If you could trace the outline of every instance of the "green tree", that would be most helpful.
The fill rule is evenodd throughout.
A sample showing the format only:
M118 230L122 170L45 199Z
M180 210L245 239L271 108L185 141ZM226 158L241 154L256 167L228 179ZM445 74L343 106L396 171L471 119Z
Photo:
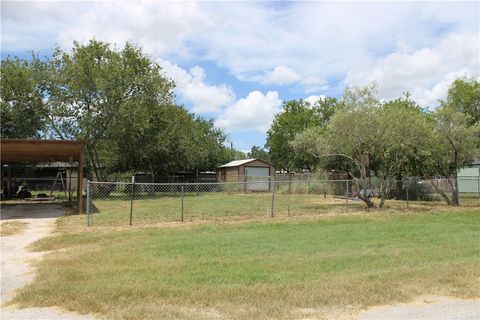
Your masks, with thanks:
M172 90L175 84L163 75L160 65L143 53L141 48L129 43L120 48L92 39L86 45L75 42L71 51L55 50L51 59L40 60L34 55L31 60L9 59L2 61L2 91L1 102L2 136L17 137L36 137L40 135L63 139L80 139L85 141L85 156L87 168L93 171L97 179L104 180L107 176L121 172L147 171L151 173L152 179L157 175L166 175L181 172L196 172L215 169L219 165L245 155L225 148L226 133L214 126L213 120L201 118L174 104Z
M300 154L295 152L289 142L294 140L296 134L300 133L311 127L325 127L334 112L337 105L337 100L333 98L325 98L312 105L306 101L300 100L294 100L285 102L283 106L283 112L276 115L270 129L267 131L267 146L269 150L269 156L277 168L289 171L306 169L313 170L318 163L318 159L309 154Z
M431 115L425 114L417 104L409 98L408 94L402 98L380 104L375 98L375 86L360 88L347 88L342 99L342 107L332 118L325 129L316 127L310 128L297 136L292 145L296 150L307 152L318 157L341 157L350 160L353 165L352 175L356 184L357 194L369 207L375 204L363 193L369 186L369 170L373 169L380 179L382 198L379 206L382 207L390 187L389 182L398 175L417 173L418 167L424 176L439 176L448 177L452 192L451 199L432 182L432 186L441 194L448 204L459 205L458 196L457 173L459 168L471 162L480 152L480 125L469 115L458 111L456 107L444 102L442 107Z
M123 171L130 171L143 170L149 172L153 182L156 175L167 175L182 172L199 172L205 170L212 170L222 163L224 155L224 148L225 135L223 131L215 127L212 120L195 117L184 108L172 105L153 106L138 104L129 107L126 111L121 113L119 124L124 130L117 131L114 141L119 141L118 148L120 157L118 163L123 165L117 169Z
M446 100L440 100L441 108L431 114L431 120L433 129L431 141L427 148L428 152L420 163L420 167L424 176L438 176L445 177L450 185L451 193L450 197L444 192L432 181L432 185L448 204L455 205L459 205L457 173L460 168L471 163L480 153L480 82L474 79L464 78L460 78L455 80L450 86Z
M458 111L449 105L445 104L433 114L434 127L433 128L433 139L430 144L429 157L425 159L423 168L426 175L439 175L450 179L448 180L451 185L452 194L450 200L444 193L437 189L449 205L459 205L457 173L459 169L463 166L470 164L480 153L480 123L472 123L472 117L464 113Z
M245 153L239 150L237 150L233 148L225 148L223 154L223 164L236 160L240 160L247 159L247 157Z
M247 158L251 159L254 158L263 160L267 162L270 162L269 152L259 146L255 146L255 145L251 148L250 152L247 153Z
M469 124L479 123L480 119L480 83L478 80L471 78L459 78L454 81L449 88L446 101L441 101L442 105L447 105L451 108L459 112L462 112L470 117Z
M173 104L173 96L172 91L174 84L162 74L160 66L142 52L141 48L128 43L121 49L113 48L108 43L92 40L85 46L75 41L73 48L69 53L57 48L52 59L43 63L37 60L37 65L45 70L49 77L45 81L45 94L48 110L50 131L62 139L81 139L85 141L86 158L98 179L104 179L108 170L104 165L112 161L101 157L110 154L103 151L107 145L112 153L122 147L122 141L117 140L117 145L112 144L112 140L119 136L121 132L130 129L120 125L120 119L126 114L130 116L134 107L141 106L142 110L151 110ZM145 126L147 131L152 124L136 122L136 126ZM137 143L130 152L146 146ZM135 128L137 132L144 129Z
M357 197L366 203L369 208L374 206L367 193L370 183L370 161L377 147L377 130L380 120L379 116L380 102L375 98L377 90L376 84L365 87L352 87L346 88L338 111L334 114L325 128L319 126L308 128L304 132L297 134L291 145L298 152L308 153L317 158L336 157L348 159L352 166L349 172L354 179Z
M46 110L42 98L39 82L36 77L34 69L30 63L16 58L8 58L2 61L0 68L0 112L1 126L0 135L4 138L37 138L41 136L45 127Z
M415 101L411 100L407 93L404 97L383 103L379 113L379 120L375 141L376 149L374 152L377 174L380 179L381 202L378 207L383 207L386 198L390 191L392 180L399 178L404 174L412 174L412 166L417 165L422 158L427 154L426 151L431 142L432 136L432 128L427 116L418 105Z
M195 118L194 134L195 148L190 153L193 159L193 165L191 168L197 172L200 171L215 170L218 166L223 164L225 149L226 149L224 145L227 137L226 133L221 129L215 127L213 119L206 120L200 117Z

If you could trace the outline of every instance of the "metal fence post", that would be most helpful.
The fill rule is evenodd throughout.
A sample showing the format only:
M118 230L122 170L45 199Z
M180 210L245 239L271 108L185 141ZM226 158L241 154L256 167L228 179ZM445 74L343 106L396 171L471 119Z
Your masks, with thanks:
M272 195L271 212L271 217L274 217L274 210L275 194L275 180L273 180L272 185Z
M184 187L182 184L181 189L181 220L183 223L184 219Z
M290 218L290 214L291 200L292 195L291 190L291 186L289 182L288 197L288 202L287 206L288 206L287 210L287 214Z
M86 225L87 227L90 226L90 222L91 206L91 189L90 182L91 181L87 180L87 196L86 213Z
M346 184L347 182L346 199L346 210L348 214L349 211L349 181L347 178Z
M133 204L135 188L135 176L132 176L131 185L131 195L130 212L129 221L129 225L132 226L133 208Z
M289 179L288 188L289 194L291 194L291 191L292 177L290 173L289 174L288 178L289 177L288 181Z
M478 177L477 180L477 187L478 199L480 202L480 177ZM480 169L479 167L479 171L480 173Z
M455 179L455 192L457 200L457 205L459 206L461 205L460 198L459 186L458 179L458 175Z
M409 180L407 180L406 187L406 200L407 208L409 208Z

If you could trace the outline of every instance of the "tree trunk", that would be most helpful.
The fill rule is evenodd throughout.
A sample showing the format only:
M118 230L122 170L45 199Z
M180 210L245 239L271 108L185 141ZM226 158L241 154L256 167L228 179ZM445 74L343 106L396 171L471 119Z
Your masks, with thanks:
M150 177L150 181L151 183L155 183L155 172L151 163L149 159L149 161ZM149 196L154 196L155 188L155 186L154 185L150 185L147 187Z
M365 197L359 194L358 192L357 197L364 202L367 206L367 208L371 208L375 207L375 206L374 202L369 199L368 197Z
M101 181L97 166L95 160L90 146L89 145L86 149L88 156L90 159L91 164L95 174L97 181Z
M403 190L403 179L402 175L400 175L396 177L395 186L396 190L395 195L395 199L400 200L404 199L403 198L402 192Z
M346 173L351 175L355 184L356 192L355 191L355 196L364 202L367 206L367 208L371 208L375 206L373 201L370 200L366 194L365 189L366 184L365 182L366 178L363 174L363 177L359 179L355 178L354 175L349 172ZM362 181L362 188L361 188L358 183L358 179ZM362 190L363 188L363 192L362 194ZM360 172L363 173L363 171Z
M385 199L389 192L389 180L387 180L383 179L381 185L381 200L379 206L379 208L383 208L385 201Z
M458 186L457 180L454 174L455 179L454 177L455 181L453 182L452 183L452 179L448 179L448 184L449 184L452 191L452 198L451 205L456 206L460 205L459 204L457 188Z
M94 153L97 165L97 168L100 175L101 180L99 181L106 181L106 174L105 176L103 168L99 165L102 162L99 159L97 149L95 148L93 148Z
M433 187L437 193L439 193L444 200L446 201L447 205L452 205L452 203L446 194L441 190L438 187L431 178L430 181L430 182Z

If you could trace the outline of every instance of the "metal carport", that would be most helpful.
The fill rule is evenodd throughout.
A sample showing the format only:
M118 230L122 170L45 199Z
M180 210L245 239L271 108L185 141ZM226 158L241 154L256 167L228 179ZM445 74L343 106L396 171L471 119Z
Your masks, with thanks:
M0 139L0 150L1 156L0 160L2 164L6 163L21 162L53 162L57 161L72 162L78 162L77 194L77 203L79 212L83 212L83 152L84 142L77 140L49 140L27 139Z

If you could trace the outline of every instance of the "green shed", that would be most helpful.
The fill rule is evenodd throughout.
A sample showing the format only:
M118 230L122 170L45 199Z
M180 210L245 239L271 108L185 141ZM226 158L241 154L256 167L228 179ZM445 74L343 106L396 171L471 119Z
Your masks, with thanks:
M458 173L458 184L460 193L480 193L480 159L478 159L472 163L472 165L465 167L461 168Z

